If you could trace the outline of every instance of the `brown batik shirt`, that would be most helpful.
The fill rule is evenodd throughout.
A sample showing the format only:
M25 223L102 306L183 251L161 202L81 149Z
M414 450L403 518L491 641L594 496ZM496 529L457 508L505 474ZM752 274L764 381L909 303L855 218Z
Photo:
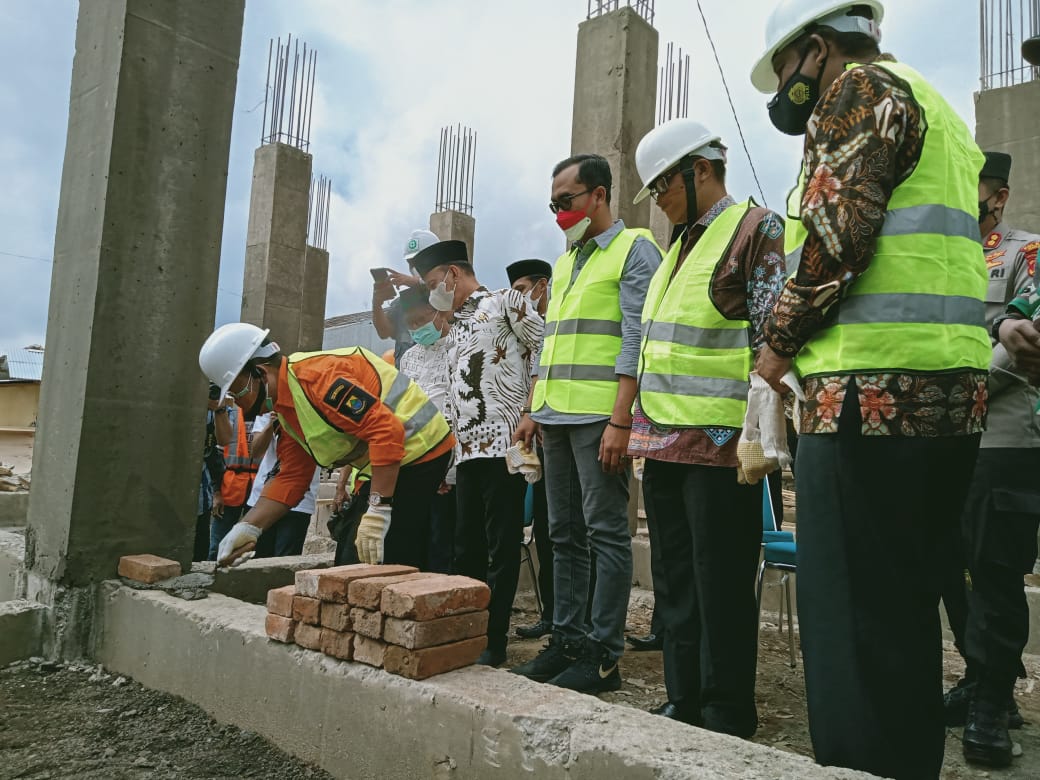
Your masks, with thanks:
M808 231L797 273L785 286L773 315L765 323L766 341L778 355L793 357L816 332L827 325L828 311L869 267L892 192L913 173L921 157L927 123L907 84L882 68L868 65L845 71L823 95L807 127L804 162L808 178L801 205L801 219ZM987 395L987 372L968 368L956 368L941 372L905 372L839 373L802 380L807 402L801 406L800 433L835 433L851 381L857 390L862 435L950 436L978 433L984 429ZM890 55L881 55L877 61L894 61Z

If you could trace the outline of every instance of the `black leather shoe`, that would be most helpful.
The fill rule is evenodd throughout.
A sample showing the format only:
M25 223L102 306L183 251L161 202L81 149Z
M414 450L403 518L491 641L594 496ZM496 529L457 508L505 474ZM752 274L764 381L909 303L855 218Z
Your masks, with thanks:
M633 651L658 651L663 649L663 636L651 633L643 637L639 637L627 635L625 638L631 647Z
M1025 722L1016 702L1012 698L1009 703L1008 710L1008 728L1012 730L1020 729L1024 726Z
M494 667L502 666L506 659L506 654L505 650L493 650L489 648L483 651L476 661L476 665L482 665Z
M979 688L969 705L967 719L962 740L964 757L968 762L997 768L1009 766L1012 761L1012 743L1008 730L1008 713L1007 702L986 695L982 688Z
M949 727L962 726L966 724L970 699L975 694L976 682L961 679L956 685L944 694L945 725ZM1012 730L1021 729L1024 724L1024 720L1013 697L1008 704L1008 728Z
M661 705L650 710L649 713L692 725L700 725L700 718L699 713L690 712L676 703L668 701Z
M520 626L515 629L516 636L526 639L536 639L551 634L553 627L552 622L541 619L534 624L527 626Z

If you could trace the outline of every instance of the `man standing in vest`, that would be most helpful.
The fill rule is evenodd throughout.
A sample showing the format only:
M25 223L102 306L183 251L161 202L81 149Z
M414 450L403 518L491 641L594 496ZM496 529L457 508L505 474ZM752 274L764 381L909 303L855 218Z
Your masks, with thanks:
M561 161L554 167L550 208L572 247L556 261L539 369L531 400L513 440L530 442L541 425L550 532L554 553L554 630L546 647L536 658L512 670L535 680L589 693L618 689L622 683L617 663L624 650L623 636L631 584L632 556L627 514L630 470L627 453L638 364L641 313L649 282L660 263L660 251L648 230L627 228L610 213L612 177L608 162L600 155L582 154ZM590 548L597 569L590 615L587 611L590 571Z
M426 566L429 537L429 504L446 473L454 440L443 416L415 383L374 354L360 347L282 356L277 344L266 337L269 331L246 323L230 323L215 330L201 347L199 361L203 373L222 390L236 397L259 375L263 408L276 412L282 433L277 442L278 472L265 486L261 498L221 541L217 564L229 565L254 549L258 538L302 499L312 481L315 467L370 466L371 479L365 488L369 508L360 521L355 542L362 562L407 564L422 568Z
M1012 748L1008 727L1021 728L1023 721L1013 698L1014 680L1023 671L1020 657L1028 639L1029 617L1022 576L1032 571L1040 511L1040 491L1036 490L1040 468L1040 418L1033 412L1040 395L1020 374L1007 351L990 332L994 345L989 385L989 414L963 518L965 561L970 574L966 614L947 608L951 625L966 663L965 677L946 696L947 725L964 725L963 746L967 760L997 767L1011 764ZM1009 228L1002 219L1009 194L1011 155L988 151L979 182L979 221L989 278L986 300L986 322L991 328L1016 296L1031 293L1040 235ZM965 593L963 575L954 600Z
M264 453L257 452L255 458L251 454L251 421L247 421L245 411L227 399L227 403L215 410L218 442L223 442L225 468L220 489L220 494L223 506L220 512L214 509L210 522L210 534L209 559L215 561L220 541L241 517L248 506L248 500Z
M796 475L798 500L798 604L811 736L817 761L895 778L937 778L943 761L942 650L938 605L948 536L958 531L986 414L990 343L984 323L987 274L978 235L978 175L984 160L964 122L917 71L878 51L883 8L879 0L780 0L767 22L766 47L750 78L759 91L776 94L768 107L771 122L783 133L805 136L801 194L786 234L801 244L800 262L764 328L766 343L756 357L757 372L778 391L787 390L780 380L794 363L807 401L801 409Z
M657 550L652 569L656 607L664 627L664 669L668 701L652 712L720 732L748 738L757 730L755 691L758 625L756 601L749 584L754 580L762 539L762 485L738 484L737 444L746 413L754 351L762 344L762 325L771 312L785 281L783 218L749 200L738 204L725 190L726 149L719 138L700 123L682 117L660 125L642 139L636 151L636 165L644 185L635 202L651 195L676 229L676 237L650 285L642 315L643 341L629 455L645 458L643 485L651 547Z
M542 318L517 290L490 291L477 281L463 241L441 241L419 252L412 262L429 289L429 304L452 322L447 341L450 388L447 399L448 416L456 438L456 483L457 507L454 566L456 573L486 581L491 589L488 625L488 646L476 663L498 667L505 661L509 619L518 583L523 522L523 501L526 483L522 474L509 472L505 456L527 400L531 381L530 359L540 346L544 325Z

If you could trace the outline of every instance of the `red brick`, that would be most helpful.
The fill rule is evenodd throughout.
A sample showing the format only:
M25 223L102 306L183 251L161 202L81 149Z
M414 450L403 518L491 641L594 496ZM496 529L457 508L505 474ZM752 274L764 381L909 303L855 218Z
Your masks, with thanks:
M398 575L417 572L416 567L401 565L379 565L356 564L324 570L318 574L317 597L323 601L330 601L338 603L348 603L348 587L353 581L370 577Z
M485 583L464 576L440 576L389 585L384 589L381 601L381 611L388 616L422 621L486 609L490 600L490 589Z
M269 613L291 618L293 615L293 598L295 594L295 587L291 585L283 587L269 590L267 597L267 608Z
M388 645L379 640L355 634L354 640L353 657L353 661L363 663L380 668L383 664L384 655Z
M118 574L129 579L150 584L181 575L182 571L179 562L149 554L122 556L118 564Z
M320 614L321 602L315 599L297 595L293 599L293 619L299 622L314 625L320 625Z
M410 649L418 649L460 641L487 634L488 612L486 611L473 612L426 621L418 621L387 617L384 622L383 633L383 641Z
M322 629L318 626L300 623L297 623L295 631L294 640L297 645L312 650L321 650L321 639Z
M393 645L387 646L384 658L384 668L389 672L413 679L423 679L473 664L487 645L487 636L481 636L450 644L413 650Z
M351 608L348 604L338 604L330 602L321 602L321 614L320 618L322 626L340 632L348 632L352 630L352 624L350 616Z
M393 576L371 577L351 582L348 589L348 600L351 605L371 610L379 610L382 592L387 585L413 580L438 576L438 575L421 571Z
M352 659L355 635L351 632L343 632L332 630L324 627L321 632L321 651L326 654L340 659L348 661Z
M383 622L383 614L374 610L367 610L358 607L351 610L351 620L354 632L360 635L376 639L382 638Z
M288 643L293 643L296 625L296 622L286 617L280 615L269 613L266 617L265 626L265 630L268 637L277 641Z

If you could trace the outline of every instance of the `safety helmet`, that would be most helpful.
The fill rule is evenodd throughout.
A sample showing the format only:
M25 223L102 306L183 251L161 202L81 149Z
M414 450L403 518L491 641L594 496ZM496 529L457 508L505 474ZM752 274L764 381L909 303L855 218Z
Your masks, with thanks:
M270 343L264 350L258 349L270 331L247 323L228 323L216 329L206 340L199 352L199 364L202 371L210 381L221 388L221 398L226 395L231 384L251 358L268 356L278 351L278 344Z
M417 229L412 231L410 236L406 243L403 256L404 261L410 261L417 253L440 240L433 232L423 229Z
M881 39L880 24L884 14L884 7L879 0L780 0L770 15L766 24L765 51L751 72L751 83L761 92L768 94L776 92L777 84L772 62L774 56L801 35L809 25L826 26L838 32L860 32L868 35L879 43ZM855 6L868 6L873 14L873 19L848 14Z
M694 153L707 159L725 160L725 147L709 145L722 139L697 121L686 118L677 118L659 125L642 138L636 149L635 160L638 173L644 186L637 194L632 203L639 203L647 197L651 183L685 156Z

